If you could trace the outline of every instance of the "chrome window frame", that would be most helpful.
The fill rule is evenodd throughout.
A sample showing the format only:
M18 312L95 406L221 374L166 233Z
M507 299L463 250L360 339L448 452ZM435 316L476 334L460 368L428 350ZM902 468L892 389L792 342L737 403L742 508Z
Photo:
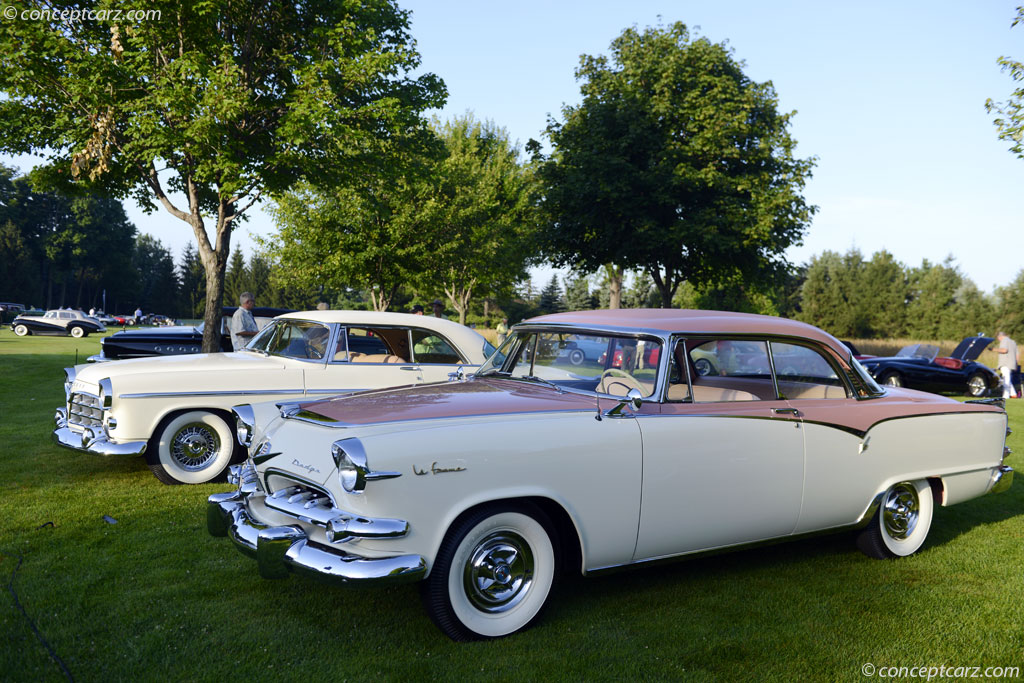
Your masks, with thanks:
M498 371L507 372L512 359L518 358L523 346L521 334L545 333L549 334L562 332L566 334L622 337L640 340L653 340L661 345L662 350L659 354L657 377L654 389L650 395L641 399L646 403L661 403L666 389L669 354L665 353L672 336L661 331L638 328L629 328L614 326L578 326L548 323L531 323L516 325L509 333L509 338L515 340ZM624 397L593 391L585 391L561 386L562 391L590 396L605 397L619 400ZM530 374L533 375L533 365L536 352L536 336L534 336L534 347L530 362Z
M835 359L831 354L825 353L823 349L816 343L806 340L802 343L798 343L790 340L776 339L777 343L806 348L823 357L826 362L835 374L840 386L844 389L847 398L851 398L855 397L856 393L851 387L848 381L844 381L846 373L842 368L836 366ZM772 341L773 340L769 339L769 348L773 365L773 374L774 372L774 352L771 347ZM776 374L776 383L777 395L782 396L778 390ZM794 400L821 400L819 399L791 399ZM784 400L792 400L787 398Z

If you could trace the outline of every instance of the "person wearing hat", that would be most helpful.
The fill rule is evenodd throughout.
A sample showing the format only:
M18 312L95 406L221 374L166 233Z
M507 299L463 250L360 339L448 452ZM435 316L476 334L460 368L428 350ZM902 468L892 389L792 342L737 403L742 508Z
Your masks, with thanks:
M444 305L439 299L435 299L431 304L433 312L434 317L440 318L444 319L446 317L443 314L444 309Z
M424 315L424 308L422 304L417 304L412 307L411 313L415 315Z

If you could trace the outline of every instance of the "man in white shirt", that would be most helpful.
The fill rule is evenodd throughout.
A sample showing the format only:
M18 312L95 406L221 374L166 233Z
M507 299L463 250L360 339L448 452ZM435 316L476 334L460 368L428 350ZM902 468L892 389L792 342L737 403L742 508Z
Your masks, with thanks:
M248 292L243 292L240 296L240 305L233 315L230 324L230 328L233 350L237 351L243 348L259 330L251 311L255 306L254 296Z

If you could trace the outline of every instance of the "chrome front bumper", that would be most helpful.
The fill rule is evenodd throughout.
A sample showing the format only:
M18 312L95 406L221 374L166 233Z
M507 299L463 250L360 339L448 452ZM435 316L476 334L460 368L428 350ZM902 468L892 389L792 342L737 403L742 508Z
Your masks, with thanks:
M207 525L209 533L216 537L228 537L242 553L256 558L260 575L268 579L286 578L290 572L307 576L329 583L340 585L361 585L408 583L420 580L426 575L426 561L418 554L375 558L365 557L323 544L311 542L300 525L269 526L254 520L246 508L246 500L254 491L254 472L250 471L243 474L232 473L232 477L243 481L237 491L213 495L208 498Z
M55 443L69 449L100 455L141 455L146 451L147 441L132 441L117 443L110 442L104 433L93 428L85 428L83 432L72 430L68 425L66 408L58 408L54 416L55 428L52 434L52 438Z

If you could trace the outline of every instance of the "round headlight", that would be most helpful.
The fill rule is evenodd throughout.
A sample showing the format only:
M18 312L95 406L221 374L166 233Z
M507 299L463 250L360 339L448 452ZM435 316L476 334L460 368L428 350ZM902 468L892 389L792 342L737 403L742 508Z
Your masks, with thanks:
M338 470L339 481L344 490L351 493L357 490L361 490L366 485L360 486L360 473L356 464L349 455L342 447L341 442L337 442L332 445L332 457Z
M111 380L108 378L104 378L99 381L99 400L101 408L105 409L110 408L112 404L113 394Z
M255 430L255 416L251 405L245 404L231 408L236 420L236 437L239 444L247 448L251 446Z

